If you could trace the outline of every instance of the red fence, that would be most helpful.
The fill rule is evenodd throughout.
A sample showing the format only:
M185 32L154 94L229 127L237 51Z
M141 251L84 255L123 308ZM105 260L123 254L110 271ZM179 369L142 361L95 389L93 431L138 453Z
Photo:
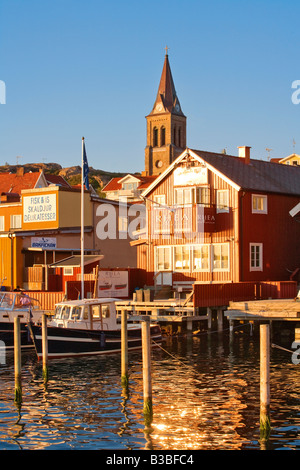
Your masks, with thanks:
M196 283L193 285L194 295L194 307L215 307L228 306L230 301L244 301L269 299L290 298L296 297L297 293L297 283L293 281L267 281L265 282L250 282L228 283L222 283L208 284Z

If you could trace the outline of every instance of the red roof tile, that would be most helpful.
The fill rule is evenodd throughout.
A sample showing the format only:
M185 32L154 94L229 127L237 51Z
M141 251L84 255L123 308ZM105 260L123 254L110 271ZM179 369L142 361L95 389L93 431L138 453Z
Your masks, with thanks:
M115 177L110 180L107 185L103 188L102 192L113 191L117 191L122 189L122 184L118 182L123 178L119 177ZM138 176L137 178L142 182L138 185L139 190L140 189L145 189L158 177L156 176ZM133 175L134 176L136 177L137 176Z
M14 193L21 194L21 190L30 189L34 188L41 174L40 172L31 172L20 175L9 173L0 173L0 193Z
M60 186L66 187L67 188L71 188L71 187L63 177L59 175L49 174L45 173L47 174L44 175L48 184L54 184Z

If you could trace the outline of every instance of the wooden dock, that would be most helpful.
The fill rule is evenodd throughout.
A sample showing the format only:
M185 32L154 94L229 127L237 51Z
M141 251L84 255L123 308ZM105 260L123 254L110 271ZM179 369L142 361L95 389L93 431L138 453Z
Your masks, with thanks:
M134 322L141 320L143 316L148 315L151 321L154 321L163 324L173 326L180 329L181 326L188 330L192 330L196 323L200 321L208 321L208 315L197 315L193 302L187 302L183 299L180 300L176 299L168 299L164 300L156 300L147 302L130 300L126 301L120 301L116 302L116 307L117 313L121 316L123 311L127 312Z
M247 301L241 302L230 302L229 306L224 314L228 319L230 321L237 320L241 321L245 320L254 321L287 321L300 322L300 299L272 299L270 300Z

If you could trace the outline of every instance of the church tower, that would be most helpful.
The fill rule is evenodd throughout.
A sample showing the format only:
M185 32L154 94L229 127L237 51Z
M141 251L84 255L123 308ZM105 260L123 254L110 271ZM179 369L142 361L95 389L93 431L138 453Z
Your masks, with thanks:
M145 149L145 175L158 175L164 171L182 152L186 147L186 117L183 113L176 93L169 63L167 47L164 64L157 95L153 108L150 114L146 116L147 122L147 145Z

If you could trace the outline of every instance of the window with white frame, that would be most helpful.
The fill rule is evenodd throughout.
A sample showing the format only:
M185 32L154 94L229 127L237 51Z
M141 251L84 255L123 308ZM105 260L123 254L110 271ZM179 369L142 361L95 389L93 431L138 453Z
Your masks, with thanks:
M209 271L209 265L210 267L209 258L209 245L195 245L193 246L192 247L192 270L195 271Z
M250 243L250 271L263 271L262 266L263 252L263 247L262 243Z
M208 186L205 186L201 187L197 187L196 190L196 203L200 205L207 206L211 205L210 204L210 189Z
M174 270L185 271L190 271L190 251L189 246L185 245L179 245L174 247Z
M169 271L173 268L172 267L171 246L165 246L167 247L159 246L161 247L156 247L155 266L155 270L156 272L161 271Z
M127 216L119 216L118 221L118 226L119 232L127 232L128 226L128 220Z
M229 269L229 245L227 244L217 244L212 246L212 267L213 271L228 271Z
M193 188L189 187L190 188L175 188L175 204L177 205L181 205L192 204L193 202Z
M10 222L10 227L11 229L15 229L22 228L22 216L20 215L11 215Z
M265 195L258 195L252 194L252 213L263 214L267 214L268 209L267 204L267 196Z
M5 218L4 216L0 216L0 231L4 231L5 229Z
M64 267L63 270L65 276L72 276L73 274L73 267Z
M216 203L217 213L225 213L229 212L229 190L217 190L216 193L217 202Z
M163 194L161 195L155 195L153 196L154 202L158 205L165 205L166 196Z

